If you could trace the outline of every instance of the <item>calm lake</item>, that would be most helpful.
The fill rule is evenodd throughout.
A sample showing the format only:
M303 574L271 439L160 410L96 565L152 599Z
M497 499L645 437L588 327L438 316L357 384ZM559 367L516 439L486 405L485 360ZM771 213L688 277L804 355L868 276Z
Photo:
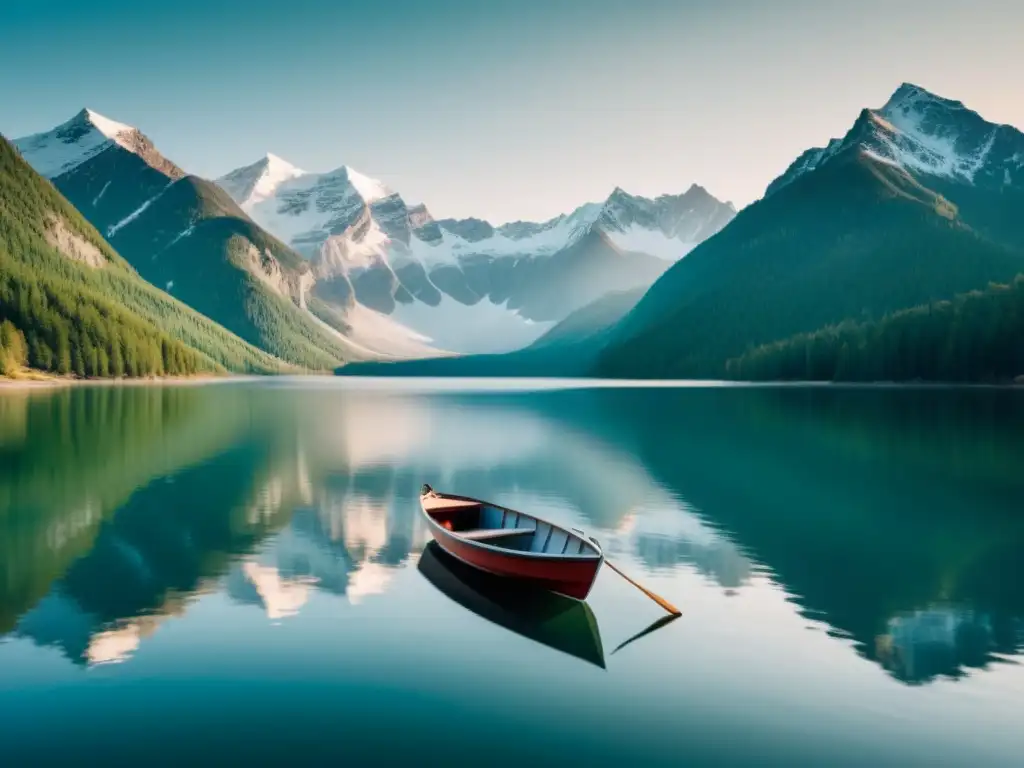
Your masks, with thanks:
M528 382L440 385L413 381L281 379L176 387L80 387L67 391L0 392L0 764L75 762L360 763L586 765L1021 765L1024 753L1024 391L800 387L562 388ZM483 497L588 531L623 570L683 609L682 617L618 648L664 616L655 604L605 567L587 603L532 606L497 599L435 552L420 518L418 491L424 481L443 491Z

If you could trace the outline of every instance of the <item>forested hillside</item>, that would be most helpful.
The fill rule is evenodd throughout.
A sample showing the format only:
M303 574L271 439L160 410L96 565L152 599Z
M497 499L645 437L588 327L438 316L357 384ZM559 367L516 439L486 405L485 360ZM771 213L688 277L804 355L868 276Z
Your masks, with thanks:
M874 322L847 322L758 347L727 363L728 378L744 380L894 381L918 380L956 382L971 381L1006 382L1024 374L1024 273L1008 285L991 285L986 289L960 295L949 301L941 301L896 312Z
M726 362L759 347L841 324L876 324L900 311L948 300L959 294L985 290L990 283L1008 283L1024 270L1024 134L1012 126L989 122L962 103L937 96L913 84L903 83L880 110L862 109L847 133L802 153L768 188L764 197L740 212L730 225L668 270L615 330L610 346L602 353L596 372L603 375L678 378L716 378L726 375Z
M0 321L4 321L3 364L6 372L22 364L53 373L86 376L127 376L180 375L224 370L258 372L281 370L281 364L142 280L56 190L25 163L7 141L0 136Z
M962 221L954 204L923 187L902 170L865 156L852 154L800 179L741 212L731 225L672 267L615 330L610 347L601 356L599 371L602 375L680 378L717 378L725 375L725 362L751 348L852 319L862 321L986 286L990 281L1007 282L1024 269L1024 251L1009 244L993 242Z
M255 225L217 185L197 177L187 176L174 182L137 217L117 231L110 242L137 268L141 276L254 345L296 365L311 369L329 370L354 356L344 340L295 303L303 301L312 279L308 266L299 255Z

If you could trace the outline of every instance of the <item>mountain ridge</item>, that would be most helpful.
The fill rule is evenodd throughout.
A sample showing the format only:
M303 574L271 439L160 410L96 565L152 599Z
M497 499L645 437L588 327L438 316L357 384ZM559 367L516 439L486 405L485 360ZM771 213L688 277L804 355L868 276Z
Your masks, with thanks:
M843 137L803 153L767 189L765 196L739 213L730 225L667 271L617 326L594 371L599 375L658 377L723 377L726 360L757 346L853 319L868 319L984 287L990 282L1009 283L1024 266L1024 227L1014 213L1024 201L1024 176L1016 173L1024 163L1024 135L1012 127L993 125L961 105L908 84L900 87L880 110L863 109Z
M863 109L851 129L841 138L834 138L826 146L808 149L779 177L767 187L766 196L774 193L800 175L813 170L842 152L852 149L868 153L882 162L888 162L909 171L931 176L957 179L974 184L1012 184L1012 174L1024 168L1024 137L1018 129L1010 125L990 123L959 101L938 96L917 85L904 82L880 109Z
M254 163L231 172L217 180L247 214L308 258L318 279L314 293L334 302L357 302L386 315L430 339L439 349L465 353L502 352L524 347L570 313L611 290L627 290L650 284L668 265L727 224L736 213L731 203L722 203L696 183L681 195L663 195L653 199L632 196L617 187L603 202L585 204L544 222L517 221L495 226L481 219L435 219L425 204L410 205L399 192L346 166L324 173L308 173L270 153ZM579 242L584 242L601 253L580 271ZM609 243L619 252L618 264L607 258ZM587 234L596 230L603 232L603 248Z

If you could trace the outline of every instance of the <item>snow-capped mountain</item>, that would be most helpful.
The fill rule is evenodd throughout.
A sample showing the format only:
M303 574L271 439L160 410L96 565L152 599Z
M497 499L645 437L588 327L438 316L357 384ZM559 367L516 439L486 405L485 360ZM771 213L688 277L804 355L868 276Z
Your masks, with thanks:
M941 178L951 182L989 187L1002 187L1024 183L1024 135L1014 127L990 123L960 102L939 97L916 85L904 83L880 110L864 109L845 137L832 139L825 147L807 150L766 191L770 195L802 176L853 150L860 152L875 160L898 167L910 173Z
M281 239L307 254L314 253L354 223L367 205L372 205L393 195L384 185L347 167L326 174L310 174L269 153L254 165L236 170L218 182L246 212ZM377 227L377 237L363 235L363 252L367 257L373 253L373 246L383 239L381 229ZM351 257L354 261L359 254L352 253ZM378 216L389 223L389 217Z
M307 301L316 276L309 262L254 223L218 185L191 175L163 156L140 130L85 108L68 121L51 130L14 141L16 147L35 169L47 177L145 278L244 339L287 362L311 369L330 370L347 361L435 354L435 350L425 339L386 317L348 301L320 302L312 308ZM243 192L255 201L268 192L258 183ZM279 179L271 173L270 193Z
M546 222L515 222L496 227L480 219L435 219L423 204L411 205L387 186L345 165L329 173L308 173L275 156L270 154L253 164L236 170L217 181L249 216L311 260L321 294L336 300L355 299L431 339L436 346L458 352L493 352L510 350L529 344L566 315L606 293L650 284L665 268L726 225L736 213L731 204L720 202L696 184L683 194L647 199L616 189L603 203L589 203Z
M151 141L136 128L105 117L86 107L70 120L49 131L19 139L15 143L25 159L41 174L51 179L72 171L87 161L115 146L126 150L156 169L175 179L185 175L183 171L165 158L156 150Z
M182 169L161 155L150 140L136 128L103 116L91 109L83 109L68 121L49 131L15 140L14 144L36 171L50 179L99 231L109 238L140 215L151 202L186 175Z

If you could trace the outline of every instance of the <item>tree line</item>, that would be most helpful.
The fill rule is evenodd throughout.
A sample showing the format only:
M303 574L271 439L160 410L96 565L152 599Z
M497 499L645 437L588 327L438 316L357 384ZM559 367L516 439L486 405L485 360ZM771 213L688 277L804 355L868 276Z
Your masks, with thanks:
M935 302L888 314L877 321L847 321L757 347L727 362L727 377L739 380L887 381L1003 382L1024 375L1024 273L1008 284L990 284L987 288L958 295L951 300Z
M5 369L26 364L33 368L58 374L85 377L129 377L194 374L212 368L208 360L111 303L76 286L33 271L17 263L0 247L0 320L4 328Z

